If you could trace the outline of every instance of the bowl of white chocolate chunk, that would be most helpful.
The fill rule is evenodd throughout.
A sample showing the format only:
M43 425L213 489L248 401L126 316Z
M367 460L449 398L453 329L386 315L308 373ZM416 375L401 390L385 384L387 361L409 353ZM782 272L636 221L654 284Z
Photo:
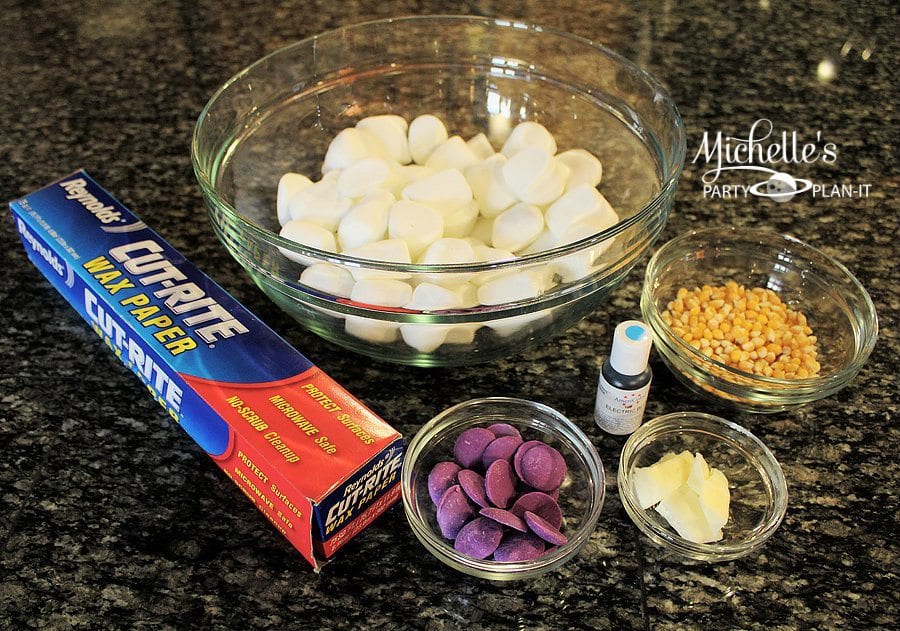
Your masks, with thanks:
M423 366L466 365L512 355L571 327L601 304L658 237L668 217L685 153L683 126L673 101L653 78L617 54L582 38L516 22L474 17L422 17L378 21L334 30L283 48L252 64L224 84L202 111L193 136L192 159L216 235L258 286L275 302L309 330L352 351L388 361Z
M787 486L783 471L774 455L761 440L741 426L722 418L698 412L679 412L658 417L644 424L630 436L622 449L617 477L620 498L627 513L634 523L651 541L681 558L710 562L727 561L745 556L757 550L776 532L784 517L787 505Z

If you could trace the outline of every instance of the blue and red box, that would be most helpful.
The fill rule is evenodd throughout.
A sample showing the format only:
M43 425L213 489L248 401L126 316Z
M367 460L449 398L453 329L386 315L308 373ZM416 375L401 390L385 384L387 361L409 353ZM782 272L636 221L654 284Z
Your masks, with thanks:
M78 172L9 204L28 257L168 412L315 568L397 500L404 445L400 434L264 324L82 171Z

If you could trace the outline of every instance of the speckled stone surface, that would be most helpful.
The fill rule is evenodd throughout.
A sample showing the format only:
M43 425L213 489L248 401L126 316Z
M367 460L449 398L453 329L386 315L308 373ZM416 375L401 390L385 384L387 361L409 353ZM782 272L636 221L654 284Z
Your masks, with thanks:
M82 166L246 305L408 436L441 409L472 396L511 395L545 402L568 414L595 441L610 480L600 525L579 558L534 581L497 585L455 573L431 558L412 535L397 505L316 575L189 438L172 423L26 259L7 216L0 224L0 243L6 253L0 293L0 629L407 628L444 629L891 628L900 615L897 393L898 230L897 8L892 3L643 1L620 6L607 1L255 3L236 1L137 2L4 2L0 17L0 60L6 84L0 99L0 196L8 201ZM190 129L206 100L227 77L265 53L321 30L377 17L450 12L522 18L607 43L661 78L680 107L687 129L688 158L664 240L698 225L755 225L792 233L845 263L869 290L880 316L881 335L872 357L852 385L833 397L792 412L756 417L697 401L653 356L654 382L647 416L697 407L734 418L760 436L781 460L791 492L786 520L765 548L748 558L718 565L687 564L656 549L630 522L618 498L614 478L623 438L601 434L591 420L595 380L615 322L637 316L644 259L604 307L551 343L488 366L456 370L421 370L363 361L299 328L254 288L213 237L189 163ZM819 182L871 184L868 198L799 197L784 205L757 198L734 200L703 195L703 163L693 163L704 131L741 135L760 117L806 138L820 132L837 147L837 161L797 166L795 175ZM827 82L816 75L830 59L835 75Z

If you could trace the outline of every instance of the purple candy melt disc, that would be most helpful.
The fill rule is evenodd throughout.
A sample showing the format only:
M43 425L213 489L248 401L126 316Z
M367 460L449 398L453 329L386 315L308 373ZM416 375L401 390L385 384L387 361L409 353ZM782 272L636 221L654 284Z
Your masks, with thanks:
M495 460L502 459L510 461L518 448L522 443L522 439L515 436L501 436L492 441L486 448L482 456L482 465L487 469Z
M453 546L457 551L477 559L485 559L495 552L503 539L503 530L499 523L491 519L480 517L465 524L459 531Z
M474 516L474 512L469 504L465 494L460 486L456 484L448 488L439 501L436 514L438 525L443 536L448 539L455 539L460 529L470 518Z
M458 437L454 445L454 455L458 463L464 468L470 468L477 463L479 463L486 448L496 437L492 432L487 429L478 427L474 427L463 431Z
M545 444L541 441L535 440L530 440L522 443L518 448L513 457L513 465L516 473L520 479L522 479L521 464L522 458L531 448Z
M494 423L486 428L498 437L505 436L513 436L519 438L521 443L522 438L519 430L512 425L507 423Z
M564 545L567 541L567 537L545 520L531 511L524 512L524 520L528 526L538 537L554 546Z
M495 561L506 562L526 561L535 559L543 554L546 546L543 540L531 533L518 533L507 537L502 541L495 551L493 557Z
M555 449L545 444L541 444L530 449L522 455L518 472L522 480L529 485L541 491L548 492L559 488L565 478L567 468L563 456Z
M427 483L428 491L433 503L437 506L444 492L457 481L457 475L461 468L456 462L445 461L435 465L429 474Z
M557 502L551 496L539 491L534 491L520 496L509 510L517 516L524 518L524 512L529 511L539 516L557 529L561 527L562 521L562 512Z
M487 470L485 476L485 486L487 497L493 505L502 508L506 508L515 494L515 481L512 468L509 463L505 460L500 459L493 462Z
M479 514L520 532L527 532L528 528L526 522L521 518L509 511L504 509L493 507L488 507L480 509Z
M458 482L462 489L471 501L481 507L486 507L490 505L485 488L485 479L476 472L468 469L462 469L457 473Z

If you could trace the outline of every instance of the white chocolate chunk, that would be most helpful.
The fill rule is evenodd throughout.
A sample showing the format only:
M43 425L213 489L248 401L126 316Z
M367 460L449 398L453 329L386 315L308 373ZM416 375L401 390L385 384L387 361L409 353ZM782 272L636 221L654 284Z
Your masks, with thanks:
M398 337L399 325L391 322L370 319L359 316L351 316L347 315L344 328L347 333L358 338L380 345L389 344L395 341Z
M460 207L472 200L472 191L466 179L458 169L446 169L407 185L402 192L402 198L423 203L436 209L449 211Z
M461 170L473 164L477 163L479 159L469 146L460 136L456 135L451 137L433 150L425 162L425 166L438 170L444 170L452 168Z
M617 222L618 218L612 207L602 194L594 188L585 184L573 188L565 193L548 208L545 215L547 226L556 236L562 238L567 228L591 215L599 213L607 213L609 217L614 217Z
M280 232L281 237L312 248L333 253L337 251L334 233L316 224L302 220L291 220L283 226ZM311 265L315 263L315 259L299 254L285 248L278 248L288 258L302 264Z
M536 206L524 203L519 203L497 216L494 222L491 243L497 248L514 252L521 250L534 241L541 233L544 227L544 216L540 209Z
M401 307L405 305L411 300L413 293L411 286L405 282L393 279L367 279L356 282L351 292L350 299L358 303L388 307Z
M727 524L729 517L730 493L727 479L723 472L718 469L712 468L710 474L702 491L698 495L705 518L712 528L721 529Z
M502 167L508 162L503 154L495 154L484 161L468 167L464 172L465 177L473 193L473 197L479 205L481 214L488 219L495 217L518 201L513 192L508 189L502 174Z
M392 239L402 239L407 243L411 258L416 259L430 244L444 236L444 220L439 212L423 204L408 200L400 200L393 204L390 210L388 225L388 236Z
M461 238L468 237L473 229L479 217L479 208L476 202L473 200L451 211L442 213L444 221L444 236L448 237Z
M363 158L340 172L337 182L338 191L342 196L350 198L357 198L379 189L392 189L393 169L391 163L381 158Z
M635 492L639 503L642 508L646 509L656 504L686 482L693 462L693 456L690 452L685 450L677 454L668 454L652 466L635 468L633 474Z
M388 239L373 242L345 251L344 254L357 258L377 261L407 264L412 263L408 247L405 241L401 239ZM362 267L351 267L350 272L357 281L369 279L404 279L410 276L406 273Z
M418 262L422 264L431 265L459 264L474 263L476 259L474 251L470 243L463 239L457 238L441 238L430 245L420 257Z
M545 282L540 273L529 270L524 271L510 272L483 284L478 291L479 303L486 305L499 305L537 297L543 293Z
M328 263L318 263L308 267L301 273L299 281L306 286L332 296L344 298L349 298L355 282L351 274L344 268Z
M720 540L722 536L721 528L713 528L706 520L697 494L686 485L682 485L662 499L656 507L656 509L676 531L680 536L696 543L708 543Z
M503 179L509 190L521 201L540 206L546 205L557 199L563 192L567 174L565 164L554 161L551 154L541 147L534 145L530 145L523 148L506 161L501 170Z
M301 174L288 172L280 178L277 190L276 206L277 210L277 217L280 225L284 226L287 222L291 220L289 203L291 198L297 193L313 185L313 182L307 177Z
M600 161L591 153L583 149L572 149L559 154L554 158L569 167L569 175L565 185L567 191L583 184L592 187L598 186L602 176L602 166Z
M364 158L371 157L378 157L380 153L376 139L357 128L347 128L340 131L330 143L325 156L322 167L323 175L333 170L344 169Z
M408 131L408 147L412 159L416 164L424 165L433 150L448 139L448 133L443 121L433 115L425 114L417 117L410 123Z
M351 250L372 242L383 240L386 234L390 209L396 200L389 191L372 191L356 204L342 217L337 231L338 243L342 251Z
M351 203L350 199L340 195L337 184L337 177L326 177L310 186L299 191L292 196L289 202L290 217L294 220L304 220L321 226L327 230L334 232L344 214L349 210Z
M411 160L408 143L407 132L408 126L406 121L403 117L395 115L377 115L364 118L357 123L356 128L368 133L377 140L384 155L390 159L400 164L408 164Z
M485 160L495 154L495 151L488 138L484 133L478 133L467 141L468 146L480 161Z
M513 129L502 148L501 153L510 158L524 148L530 146L535 146L540 148L551 156L557 152L557 144L552 134L541 124L531 121L525 121L520 123Z

